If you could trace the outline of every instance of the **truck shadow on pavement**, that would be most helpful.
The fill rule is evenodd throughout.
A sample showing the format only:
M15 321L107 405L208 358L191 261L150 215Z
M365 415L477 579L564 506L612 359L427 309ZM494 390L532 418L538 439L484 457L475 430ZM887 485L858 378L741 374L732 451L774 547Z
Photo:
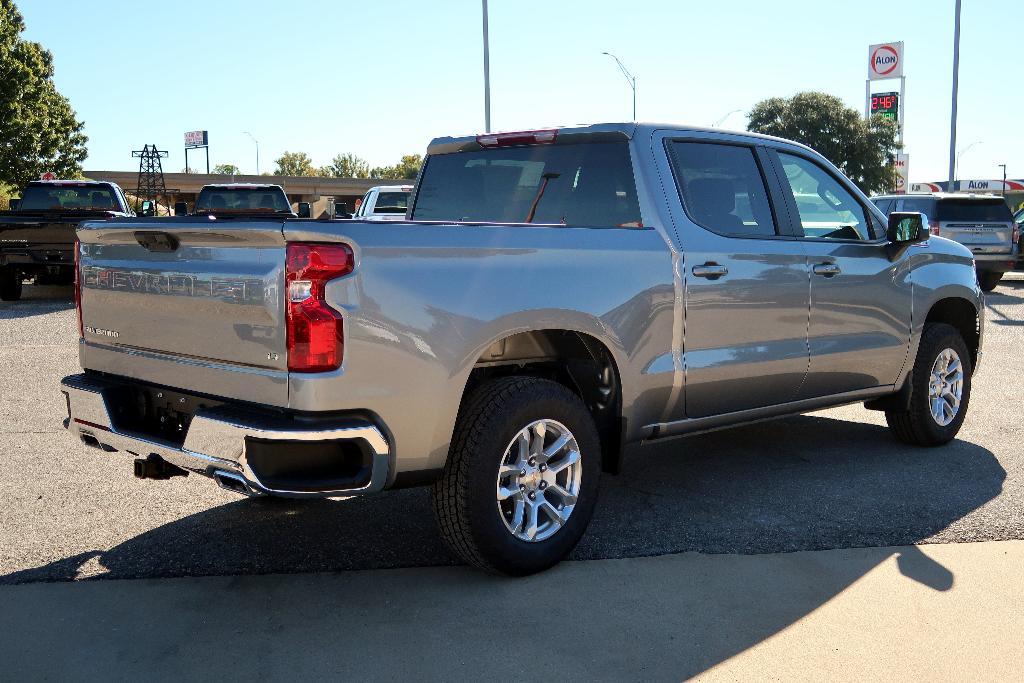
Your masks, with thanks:
M347 639L346 612L374 602L445 601L451 614L486 613L496 651L508 646L507 621L492 616L500 594L548 590L561 603L562 631L589 631L598 620L626 619L624 628L596 655L590 645L575 653L578 675L605 678L638 673L615 664L615 647L655 647L650 657L669 657L674 678L696 674L765 639L813 611L895 553L891 548L929 541L962 540L950 526L1000 494L1006 474L990 450L959 440L937 450L908 447L894 441L883 426L816 416L801 416L668 442L631 455L621 476L605 476L595 518L572 558L578 561L691 552L744 555L826 549L871 548L840 562L782 556L779 561L794 571L768 575L737 560L694 555L691 562L611 563L606 581L562 584L561 574L576 571L571 563L529 579L507 580L464 569L427 570L403 590L416 596L397 597L354 574L323 578L334 582L359 582L362 594L306 595L290 604L273 603L274 619L304 630L303 613L311 609ZM159 527L105 551L90 552L0 577L0 584L74 580L97 566L103 579L214 575L284 574L454 564L435 530L427 490L404 490L369 498L338 501L239 500ZM956 577L915 548L899 550L896 560L903 575L935 590L949 590ZM446 612L411 612L387 639L442 630ZM377 657L363 635L329 653L339 663ZM271 607L238 589L247 622L270 616ZM207 627L239 616L227 607L192 615ZM261 578L283 592L312 578L277 576ZM156 600L131 617L141 622L159 620L162 601ZM498 657L474 674L503 676ZM442 663L425 663L427 675ZM550 647L537 656L553 656ZM131 623L119 632L132 633Z

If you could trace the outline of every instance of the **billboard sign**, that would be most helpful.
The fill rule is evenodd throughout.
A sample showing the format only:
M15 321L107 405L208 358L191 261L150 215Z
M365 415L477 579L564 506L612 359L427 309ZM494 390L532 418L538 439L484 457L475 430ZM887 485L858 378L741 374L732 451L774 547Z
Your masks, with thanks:
M874 80L898 78L903 77L903 41L879 44L869 46L869 69L868 80Z
M197 130L184 133L185 147L200 147L208 145L208 131L202 130Z

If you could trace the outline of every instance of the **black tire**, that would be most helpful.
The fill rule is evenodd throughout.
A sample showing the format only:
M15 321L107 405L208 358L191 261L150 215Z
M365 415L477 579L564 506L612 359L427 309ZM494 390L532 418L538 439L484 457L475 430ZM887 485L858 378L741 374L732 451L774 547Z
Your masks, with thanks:
M22 295L22 282L20 273L10 267L0 267L0 300L9 301L16 301L20 299Z
M561 384L536 377L508 377L489 381L476 389L461 408L443 475L433 486L432 495L435 516L443 538L454 553L467 563L488 571L516 576L528 575L547 569L566 557L582 537L591 518L597 497L601 454L600 439L592 417L579 397ZM533 542L519 539L507 529L498 509L496 490L498 470L508 446L520 431L535 421L544 419L558 421L572 432L579 447L582 471L577 501L567 521L549 539Z
M992 272L987 271L978 273L978 279L981 289L985 292L990 292L994 290L1003 277L1003 273L999 272Z
M906 380L912 383L909 409L904 411L886 411L885 415L888 426L897 439L908 444L923 446L938 446L949 442L955 437L962 425L967 413L971 390L971 358L966 344L959 332L951 325L940 323L926 323L911 376ZM963 370L963 380L961 401L956 415L948 425L942 426L932 417L929 405L929 384L932 367L939 354L946 349L952 349L960 358Z

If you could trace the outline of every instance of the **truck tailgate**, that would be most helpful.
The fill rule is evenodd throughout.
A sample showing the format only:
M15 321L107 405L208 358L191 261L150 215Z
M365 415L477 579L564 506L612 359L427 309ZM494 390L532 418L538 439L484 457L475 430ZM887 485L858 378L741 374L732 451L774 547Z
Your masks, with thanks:
M82 366L209 394L287 406L287 360L283 294L285 247L281 223L264 221L158 220L84 224L79 231L82 323L84 328Z

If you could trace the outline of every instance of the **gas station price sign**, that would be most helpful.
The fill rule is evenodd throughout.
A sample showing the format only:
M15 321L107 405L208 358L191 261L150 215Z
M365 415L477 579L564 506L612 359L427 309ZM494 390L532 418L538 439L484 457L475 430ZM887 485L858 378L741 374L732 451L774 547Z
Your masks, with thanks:
M870 110L872 115L879 114L886 118L894 121L898 120L898 113L899 95L896 91L886 93L876 93L871 96Z

